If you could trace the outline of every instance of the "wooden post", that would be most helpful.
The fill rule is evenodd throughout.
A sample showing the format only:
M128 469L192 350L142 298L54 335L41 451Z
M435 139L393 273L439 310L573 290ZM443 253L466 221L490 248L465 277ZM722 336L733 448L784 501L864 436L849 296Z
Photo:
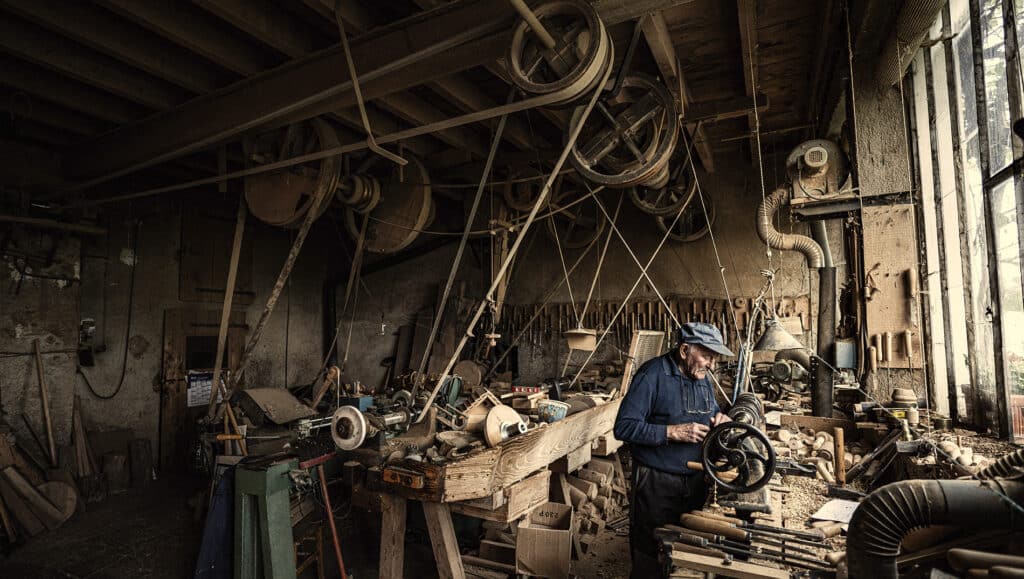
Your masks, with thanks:
M837 482L840 486L844 486L846 482L845 454L844 431L841 427L835 427L833 431L834 441L834 450L833 455L835 463L834 468Z
M379 579L399 579L403 577L405 530L406 526L406 499L390 494L381 494L382 516L379 573Z
M424 512L440 579L465 579L466 576L450 514L450 506L444 503L423 502Z
M245 224L247 216L247 209L244 195L240 195L233 240L232 251L230 259L218 335L217 350L211 387L211 397L207 408L212 409L216 404L217 394L221 393L220 378L233 300L234 289L236 284L237 272Z
M45 379L45 374L39 344L39 339L33 340L34 353L40 392L41 402L44 419L47 438L50 463L53 468L57 468L57 454L48 399L48 391Z

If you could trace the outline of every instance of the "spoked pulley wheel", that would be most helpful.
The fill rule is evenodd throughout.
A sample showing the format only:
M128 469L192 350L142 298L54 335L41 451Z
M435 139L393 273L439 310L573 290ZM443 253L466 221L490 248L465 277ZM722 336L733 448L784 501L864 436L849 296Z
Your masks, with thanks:
M279 227L294 228L300 225L318 197L322 195L332 196L339 179L340 169L340 158L335 156L296 165L284 169L249 176L244 179L245 196L249 211L261 221ZM326 122L316 117L259 137L247 153L251 161L260 164L274 162L338 146L339 142L335 130ZM322 214L330 204L332 198L325 198L320 204L317 214Z
M767 485L775 471L776 455L774 448L765 434L752 425L738 422L727 422L714 427L707 435L702 446L702 464L705 472L723 489L737 493L746 493L753 492Z
M606 96L599 101L595 111L588 117L579 137L570 154L570 161L579 173L589 180L606 186L623 188L643 184L663 185L668 177L668 163L678 141L679 121L673 97L663 84L648 75L634 74L626 77L617 93ZM585 107L576 107L570 122L574 128L581 120Z
M547 221L547 231L550 237L556 238L563 248L577 249L585 247L604 231L606 224L606 218L592 198L583 201L552 215ZM582 193L572 189L561 189L549 199L549 211L556 211L581 197Z
M535 7L532 11L557 44L548 50L525 21L520 20L515 27L506 60L512 81L529 95L545 95L564 90L567 95L556 104L568 102L577 98L595 86L612 60L613 46L604 26L593 7L583 0L554 0Z
M660 217L669 216L674 216L678 211L692 202L696 192L696 180L684 178L681 183L677 181L660 188L641 186L633 187L629 189L630 198L634 204L643 211L649 214Z
M705 216L704 207L697 195L693 195L691 201L685 207L682 213L669 234L669 238L675 241L686 243L699 240L708 234L716 219L717 215L714 204L708 199L703 200L707 208L707 216ZM675 218L675 214L662 217L656 217L657 224L663 233L667 231L668 225L672 223Z

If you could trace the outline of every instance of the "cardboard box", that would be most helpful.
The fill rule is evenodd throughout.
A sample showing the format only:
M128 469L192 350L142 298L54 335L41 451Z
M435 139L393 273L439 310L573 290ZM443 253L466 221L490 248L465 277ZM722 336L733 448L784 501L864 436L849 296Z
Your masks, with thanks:
M572 539L572 526L573 510L571 506L551 502L547 502L534 509L519 525L516 543L516 572L537 577L556 578L568 578L570 570Z

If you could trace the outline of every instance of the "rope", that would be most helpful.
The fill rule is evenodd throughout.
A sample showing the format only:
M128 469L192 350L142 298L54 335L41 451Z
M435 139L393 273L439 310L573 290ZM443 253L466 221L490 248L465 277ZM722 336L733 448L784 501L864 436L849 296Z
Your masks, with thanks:
M445 381L488 304L492 302L494 292L502 280L517 252L529 228L535 220L541 206L545 201L553 182L567 159L591 112L602 94L603 88L610 76L612 67L608 67L603 74L600 82L595 85L594 93L584 109L577 125L571 129L566 145L555 164L551 174L548 178L526 220L518 234L503 263L475 314L469 323L466 331L446 365L423 408L429 409ZM426 416L427 412L421 412L415 423L421 422Z
M611 240L612 232L617 230L615 223L619 215L622 204L625 195L621 192L614 215L609 218L602 204L599 199L595 198L595 200L604 215L611 225L611 229L607 237L598 260L595 273L580 317L584 319L600 275L609 245Z
M485 187L486 180L491 171L493 163L506 123L508 115L501 115L493 137L490 150L477 189L464 230L437 309L418 369L416 381L418 385L426 368L430 353L440 325L441 320L465 250L472 226L476 216ZM511 102L515 94L514 90L509 93L508 101Z
M578 327L582 326L581 318L577 310L573 294L571 283L567 269L566 264L560 242L557 226L551 222L550 227L556 246L564 276L569 296L570 304L577 322ZM550 197L548 203L550 208Z
M624 310L629 300L635 292L641 282L647 275L647 270L664 246L672 231L687 208L683 206L676 213L671 223L667 226L664 234L645 266L641 267L641 272L617 310L609 324L599 337L596 345L575 375L568 386L569 390L576 384L586 367L593 358L597 350L612 327ZM725 285L724 268L718 255L718 251L714 241L711 223L705 206L704 213L715 251L716 257ZM701 195L702 206L704 205L703 198L694 163L691 167L699 195ZM726 283L726 292L735 323L736 316Z
M761 142L761 129L759 113L757 102L758 85L755 74L754 43L748 41L748 59L750 76L751 94L753 105L753 113L755 121L754 132L757 148L758 163L762 204L766 201L766 192L763 161L763 150ZM772 250L766 239L765 244L768 271L772 271ZM770 286L773 317L776 310L776 305L774 283ZM748 19L746 35L748 39L752 39L751 21ZM753 12L751 20L756 20L756 8Z

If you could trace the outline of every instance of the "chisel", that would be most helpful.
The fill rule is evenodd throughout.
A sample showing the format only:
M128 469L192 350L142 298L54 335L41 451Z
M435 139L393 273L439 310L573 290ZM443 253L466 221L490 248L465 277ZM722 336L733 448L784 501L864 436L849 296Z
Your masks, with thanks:
M772 532L761 530L750 530L720 521L708 519L693 515L685 514L681 518L681 522L686 528L724 536L731 540L744 541L755 540L760 537L766 537L779 539L789 542L817 547L821 547L821 535L816 540L812 540L794 537L780 537L774 534L783 530L771 526Z

